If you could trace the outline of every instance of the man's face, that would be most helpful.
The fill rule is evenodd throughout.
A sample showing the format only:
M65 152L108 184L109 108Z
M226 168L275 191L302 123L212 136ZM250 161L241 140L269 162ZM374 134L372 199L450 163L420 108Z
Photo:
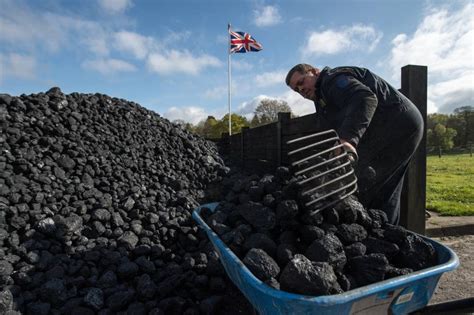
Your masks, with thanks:
M291 76L289 84L290 88L297 92L304 97L311 100L316 100L316 94L315 85L320 73L318 69L313 69L308 71L304 74L296 72Z

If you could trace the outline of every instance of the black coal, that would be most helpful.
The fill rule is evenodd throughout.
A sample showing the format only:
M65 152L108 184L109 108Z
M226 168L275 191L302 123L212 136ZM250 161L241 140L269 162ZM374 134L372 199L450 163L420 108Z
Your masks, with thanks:
M260 178L254 175L247 177L237 175L224 186L224 190L229 192L213 213L204 210L203 216L211 227L218 227L217 232L224 241L244 262L257 278L274 288L307 295L320 295L335 294L436 265L437 255L432 245L402 227L390 225L384 212L377 209L365 209L355 196L348 197L335 206L313 214L305 210L303 199L299 197L296 181L286 167L280 167L274 175L266 175ZM258 195L249 191L264 191ZM253 195L250 201L247 195Z
M228 308L229 300L235 300L238 305L245 305L225 274L212 247L191 218L191 211L199 204L217 198L214 182L219 182L229 171L220 157L214 144L188 132L135 103L101 94L63 94L58 87L46 92L15 97L0 93L0 313L16 311L27 314L93 313L108 314L124 311L134 314L193 314L217 312L221 308ZM250 197L258 198L259 191L252 191Z

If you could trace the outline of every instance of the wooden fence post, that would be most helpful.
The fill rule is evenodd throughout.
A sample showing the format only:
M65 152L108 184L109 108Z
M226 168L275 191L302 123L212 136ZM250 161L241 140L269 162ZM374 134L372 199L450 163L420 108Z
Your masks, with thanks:
M246 147L246 142L245 140L246 134L249 129L249 127L242 127L241 130L241 165L244 169L245 165L245 154L246 150L245 145Z
M278 113L277 132L277 144L276 155L277 155L276 159L277 163L277 167L281 166L282 162L282 129L285 124L291 119L291 113L285 112L280 112Z
M405 177L401 201L401 213L400 224L410 230L421 234L425 234L426 189L426 133L427 99L427 66L407 65L401 69L401 92L411 100L417 107L423 117L424 125L423 137L419 146L410 164Z
M228 155L230 154L231 142L230 136L228 132L224 132L226 133L221 133L220 144L221 149L223 154L227 154Z

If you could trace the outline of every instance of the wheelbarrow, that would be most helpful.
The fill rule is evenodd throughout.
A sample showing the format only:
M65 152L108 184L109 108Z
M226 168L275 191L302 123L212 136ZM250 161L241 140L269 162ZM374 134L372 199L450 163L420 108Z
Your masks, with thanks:
M354 289L340 294L321 296L309 296L285 292L270 287L254 276L244 264L227 246L200 216L201 209L207 208L213 212L219 203L211 203L200 206L193 211L193 217L199 225L207 234L219 256L222 263L228 275L233 282L247 298L259 314L275 315L280 314L406 314L418 311L421 314L449 314L449 310L472 307L472 299L459 301L451 304L431 306L426 307L434 292L441 275L446 272L456 269L459 265L458 257L451 249L429 238L418 235L433 245L438 254L438 264L432 267Z

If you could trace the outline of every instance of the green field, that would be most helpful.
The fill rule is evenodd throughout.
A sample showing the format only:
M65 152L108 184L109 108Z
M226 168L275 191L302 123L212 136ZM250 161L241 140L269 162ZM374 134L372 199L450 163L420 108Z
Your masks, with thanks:
M440 158L437 156L428 156L427 161L427 199L426 206L428 210L436 211L441 215L450 215L454 216L465 215L474 215L474 158L467 154L458 154L456 155L445 155Z

